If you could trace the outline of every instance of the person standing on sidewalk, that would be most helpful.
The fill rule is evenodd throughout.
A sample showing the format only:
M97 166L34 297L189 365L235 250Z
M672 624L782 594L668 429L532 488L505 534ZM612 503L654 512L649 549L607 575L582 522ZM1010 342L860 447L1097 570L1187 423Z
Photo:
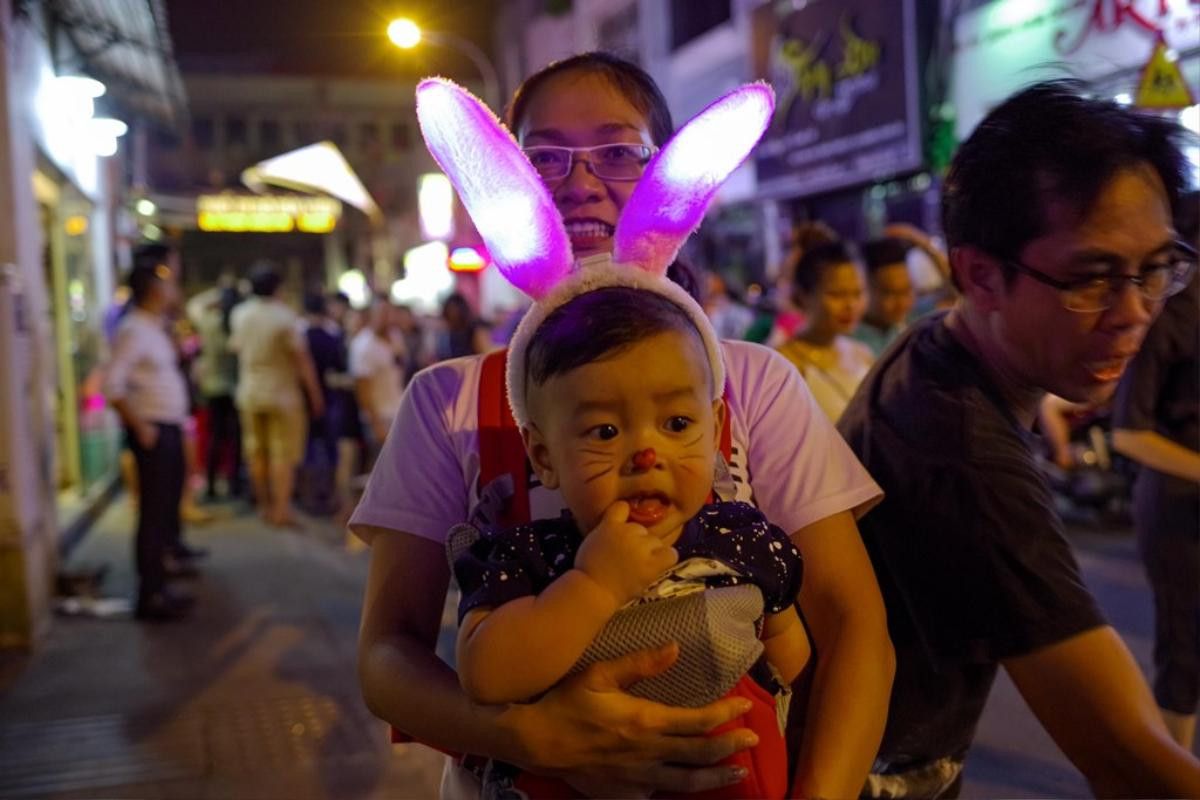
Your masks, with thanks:
M290 506L296 468L303 457L307 434L303 389L308 398L312 417L318 419L324 412L324 403L299 316L276 296L282 281L280 274L270 265L256 267L251 276L252 297L235 308L231 315L231 335L228 346L239 358L239 377L235 398L241 418L243 445L260 514L272 525L285 526L293 524Z
M403 346L393 338L392 305L386 298L377 298L369 310L366 325L354 336L349 348L349 371L355 382L356 395L369 437L369 464L382 446L401 402L405 375L401 366L404 356Z
M1153 595L1155 620L1153 693L1171 736L1186 749L1193 749L1200 693L1200 276L1193 270L1186 288L1169 299L1117 389L1113 412L1113 449L1139 464L1133 495L1133 518L1138 547ZM1196 242L1198 194L1194 191L1186 197L1175 223L1183 242Z
M187 388L177 365L177 352L166 330L166 313L175 301L177 291L171 270L163 261L167 249L151 245L138 253L129 280L133 306L117 328L105 381L105 393L122 420L136 464L139 485L138 520L135 538L135 554L139 584L135 614L141 620L167 621L182 618L191 610L192 598L173 593L168 586L164 561L169 544L180 540L180 504L185 473L182 427L188 412Z

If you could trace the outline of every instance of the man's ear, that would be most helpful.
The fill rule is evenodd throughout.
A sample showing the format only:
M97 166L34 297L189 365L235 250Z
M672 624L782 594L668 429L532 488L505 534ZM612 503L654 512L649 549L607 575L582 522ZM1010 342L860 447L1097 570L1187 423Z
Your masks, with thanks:
M950 254L951 269L963 296L968 298L983 311L991 310L1007 293L1007 287L1003 270L997 258L973 246L965 245L953 249Z
M553 490L558 488L558 477L551 460L549 450L544 436L535 424L531 423L521 429L522 440L529 460L534 471L542 485L549 489Z
M721 447L722 432L724 427L727 410L723 397L720 397L713 401L714 435L714 452L719 452Z

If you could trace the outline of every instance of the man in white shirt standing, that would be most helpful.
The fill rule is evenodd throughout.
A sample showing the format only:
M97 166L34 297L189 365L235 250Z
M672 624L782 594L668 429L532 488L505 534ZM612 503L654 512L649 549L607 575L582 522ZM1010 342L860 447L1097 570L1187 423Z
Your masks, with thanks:
M243 448L260 512L273 526L293 525L290 504L296 468L302 459L307 438L306 394L313 419L324 414L324 402L299 316L276 295L283 279L273 267L262 265L251 273L252 297L239 305L232 312L229 348L239 355L239 378L234 399L241 418Z
M139 251L129 278L132 306L117 328L104 385L105 393L125 425L128 442L136 460L139 488L139 513L135 542L136 564L139 582L136 617L150 622L181 619L189 613L193 598L170 592L163 558L169 545L180 540L180 503L185 477L182 425L188 412L187 388L178 366L176 349L166 330L166 313L176 300L177 291L170 268L165 263L167 248L154 244Z
M355 383L356 396L370 435L371 450L377 453L386 437L401 402L404 378L404 372L400 365L404 355L402 340L392 337L392 322L393 306L385 299L378 297L368 312L367 323L352 340L349 352L349 368Z

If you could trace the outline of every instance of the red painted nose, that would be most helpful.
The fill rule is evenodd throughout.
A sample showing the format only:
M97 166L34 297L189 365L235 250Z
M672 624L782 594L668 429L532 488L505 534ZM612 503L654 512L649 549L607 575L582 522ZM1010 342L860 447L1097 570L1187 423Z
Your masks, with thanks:
M641 470L648 470L653 467L656 462L656 455L653 448L648 448L634 454L632 460L636 469Z

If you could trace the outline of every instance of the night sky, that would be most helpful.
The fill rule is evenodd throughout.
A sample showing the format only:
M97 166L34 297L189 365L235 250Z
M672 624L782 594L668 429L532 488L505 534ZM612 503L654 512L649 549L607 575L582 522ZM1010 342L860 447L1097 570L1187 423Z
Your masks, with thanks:
M280 74L415 78L437 72L471 80L475 69L451 49L424 45L405 52L393 46L386 37L386 24L396 16L408 16L427 29L448 31L470 39L490 54L492 47L490 27L496 0L232 0L167 0L166 6L177 60L183 71L259 72Z

